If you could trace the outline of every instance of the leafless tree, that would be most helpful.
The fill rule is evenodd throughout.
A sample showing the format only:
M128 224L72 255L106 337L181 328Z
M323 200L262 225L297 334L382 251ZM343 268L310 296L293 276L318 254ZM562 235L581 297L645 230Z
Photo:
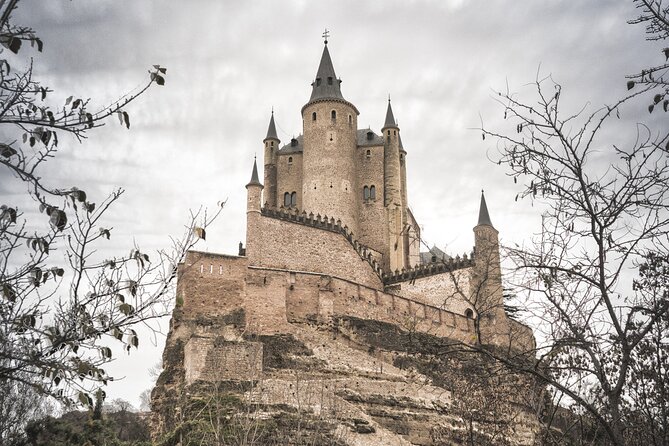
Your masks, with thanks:
M149 77L142 87L103 107L93 108L89 100L72 96L59 106L48 102L52 91L33 77L32 58L25 70L10 67L7 57L0 56L0 165L4 177L13 178L16 189L25 191L18 203L0 205L0 384L10 381L31 386L39 393L56 396L66 402L94 405L89 390L110 380L102 366L111 359L113 342L121 342L127 350L138 347L139 341L135 326L166 314L171 302L177 264L197 240L205 237L205 228L213 218L204 211L192 213L183 237L173 241L173 248L149 255L135 246L123 257L106 258L101 255L114 231L103 223L124 192L120 188L96 204L86 192L76 187L61 188L50 181L45 166L48 161L57 156L60 144L85 140L93 130L105 124L110 117L117 117L123 126L130 128L130 119L126 107L153 86L165 84L166 69L157 65L150 70ZM41 53L43 44L32 29L12 24L11 16L19 0L1 0L0 5L0 43L4 48L0 51L24 54L26 43Z
M483 129L483 136L498 140L499 155L496 161L507 168L508 174L522 188L517 198L530 198L544 208L540 233L528 245L512 247L506 251L514 266L512 282L526 299L524 303L537 328L540 341L536 361L514 361L501 357L497 358L518 370L540 378L590 416L603 429L611 444L627 445L626 427L633 425L630 416L640 407L630 400L634 383L634 369L648 364L640 356L644 345L660 328L669 308L665 285L648 292L631 281L630 273L658 253L666 253L669 227L669 165L666 146L669 139L666 129L655 131L639 123L632 139L613 132L617 119L635 99L644 97L658 85L644 84L627 97L592 112L563 113L561 103L562 87L548 77L534 81L535 100L527 103L507 91L498 96L505 118L515 126L515 134Z

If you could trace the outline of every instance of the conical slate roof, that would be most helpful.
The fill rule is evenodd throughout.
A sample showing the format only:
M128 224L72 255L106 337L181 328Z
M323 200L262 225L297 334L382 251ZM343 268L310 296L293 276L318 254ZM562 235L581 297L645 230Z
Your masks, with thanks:
M341 93L340 86L341 81L337 79L331 58L329 52L328 47L326 42L322 55L320 63L315 80L312 84L313 88L310 101L328 98L344 99Z
M278 138L275 125L273 112L272 112L266 138L264 139L270 139L270 138L278 140L280 138Z
M389 98L386 116L384 126L383 128L393 127L397 127L397 126L393 113L390 101L390 99Z
M478 221L478 225L486 225L493 226L490 218L483 190L482 189L480 207Z
M254 157L254 162L253 167L251 180L247 185L247 187L253 185L257 185L262 186L262 185L259 181L256 159Z

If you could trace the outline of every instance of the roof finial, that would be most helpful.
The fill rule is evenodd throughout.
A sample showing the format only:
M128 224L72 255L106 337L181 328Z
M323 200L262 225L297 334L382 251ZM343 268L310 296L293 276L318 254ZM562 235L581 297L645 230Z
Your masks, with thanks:
M271 108L271 113L273 116L274 111L273 110L273 105Z
M388 101L390 104L391 100L391 96L389 92L388 97Z
M324 33L323 32L322 37L324 38L324 42L326 46L328 42L329 32L327 29L328 28L325 28Z

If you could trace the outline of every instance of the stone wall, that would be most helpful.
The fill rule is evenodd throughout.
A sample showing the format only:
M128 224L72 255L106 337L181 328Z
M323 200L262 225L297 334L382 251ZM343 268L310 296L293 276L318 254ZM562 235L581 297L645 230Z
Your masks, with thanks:
M296 208L303 209L303 172L302 168L303 162L303 155L299 152L289 153L279 153L277 157L277 170L278 174L277 187L277 200L276 207L284 206L284 193L289 193L296 192L297 196L297 201Z
M184 364L186 384L191 384L197 381L207 381L214 382L223 380L238 379L243 376L252 379L258 379L262 373L263 347L262 343L243 341L230 341L220 338L203 337L193 336L186 343L184 349Z
M383 161L385 148L381 145L359 147L357 155L357 182L359 186L357 192L359 223L359 232L356 236L360 242L387 255L388 249L386 234L388 230L384 205L384 183L383 179L384 171ZM363 189L364 185L369 186L375 185L376 195L374 200L364 200ZM366 156L369 149L370 155Z
M217 254L189 251L184 261L179 267L179 275L177 287L177 299L183 303L183 310L189 315L205 314L209 315L226 314L243 307L246 294L245 285L245 279L247 272L247 258Z
M399 286L394 292L403 297L421 302L440 308L445 308L457 314L464 316L467 309L471 308L471 305L466 301L464 296L468 296L471 291L470 286L472 267L452 270L433 275L419 278L399 284Z
M329 231L264 216L248 224L249 238L253 238L253 251L250 246L246 249L250 265L256 266L314 272L344 278L371 287L382 288L382 283L377 273L367 261L363 260L350 243L341 233Z

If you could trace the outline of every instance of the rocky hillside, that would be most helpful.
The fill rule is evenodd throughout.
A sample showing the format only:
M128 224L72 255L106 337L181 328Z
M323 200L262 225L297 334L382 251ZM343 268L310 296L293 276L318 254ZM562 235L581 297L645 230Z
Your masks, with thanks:
M174 315L164 358L165 368L153 392L153 437L163 445L191 444L280 445L533 445L539 428L537 415L542 406L542 388L529 380L509 373L478 355L464 351L448 340L386 323L349 317L335 317L330 324L291 324L291 332L269 335L250 335L244 331L245 317L241 310L225 316L186 320L178 308Z

